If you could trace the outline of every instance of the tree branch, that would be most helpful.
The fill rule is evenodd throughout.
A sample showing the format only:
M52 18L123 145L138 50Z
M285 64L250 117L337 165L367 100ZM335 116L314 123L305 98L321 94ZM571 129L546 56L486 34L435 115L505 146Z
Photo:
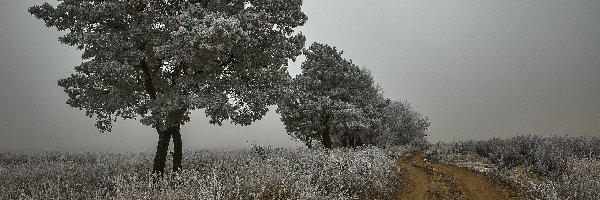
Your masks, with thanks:
M153 82L151 73L145 58L140 62L140 63L139 67L142 71L144 78L144 86L146 91L149 95L152 100L156 99L156 89Z

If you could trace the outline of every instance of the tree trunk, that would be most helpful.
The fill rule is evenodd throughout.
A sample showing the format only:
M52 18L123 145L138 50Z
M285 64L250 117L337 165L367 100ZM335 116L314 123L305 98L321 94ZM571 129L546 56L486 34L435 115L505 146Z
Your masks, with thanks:
M342 148L345 147L346 143L346 137L344 132L341 132L338 137L338 141L336 142L338 142L337 146ZM332 142L333 144L333 141Z
M328 126L327 125L322 133L322 143L325 148L331 149L332 147L332 143L330 135L330 131Z
M363 144L362 140L360 136L357 136L356 141L356 146L355 144L356 147L360 146L364 145Z
M180 170L182 165L182 142L180 130L182 120L185 113L185 109L178 109L168 113L167 121L176 122L176 124L172 123L164 130L157 129L159 134L159 141L157 147L157 151L154 160L153 173L159 173L161 176L164 172L164 169L166 164L168 148L172 136L174 145L173 160L173 171L175 172Z
M325 148L331 149L332 147L332 143L330 133L330 129L328 123L328 117L325 117L323 121L322 119L322 126L324 126L323 131L322 129L321 137L322 143Z
M354 135L353 135L350 133L348 133L348 148L355 147L356 147L355 142L355 140Z
M171 136L170 130L166 130L162 131L157 129L158 131L159 137L159 141L158 141L156 153L154 159L153 169L153 173L161 176L164 174L164 170L167 156L168 148L170 142Z
M182 166L181 161L182 163L182 141L181 137L180 126L177 126L172 128L172 137L174 145L173 162L173 171L176 172L180 170Z

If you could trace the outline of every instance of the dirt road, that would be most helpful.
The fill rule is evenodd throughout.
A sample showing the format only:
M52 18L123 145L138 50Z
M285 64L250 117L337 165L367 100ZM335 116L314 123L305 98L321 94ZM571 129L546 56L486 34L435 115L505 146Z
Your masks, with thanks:
M420 152L414 155L401 156L397 161L404 173L404 186L402 191L397 195L398 199L406 200L423 199L457 199L490 200L521 199L514 190L504 185L492 181L480 174L454 165L443 163L436 163L432 164L424 161L423 153Z

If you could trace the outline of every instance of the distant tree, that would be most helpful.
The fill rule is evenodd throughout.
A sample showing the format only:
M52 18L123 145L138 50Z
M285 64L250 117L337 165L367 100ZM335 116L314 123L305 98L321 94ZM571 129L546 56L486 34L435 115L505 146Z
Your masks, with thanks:
M354 147L364 145L377 145L377 139L382 132L383 109L387 106L389 100L384 98L379 87L370 91L375 91L377 92L356 98L361 101L363 105L354 106L356 109L344 110L337 117L341 123L335 123L339 126L336 129L341 133L334 136L334 145L342 147Z
M381 123L382 131L377 138L376 144L381 146L400 145L405 145L407 144L424 142L430 122L428 118L423 116L412 108L408 102L395 101L391 101L385 108L383 112L383 117Z
M274 104L281 93L281 88L290 78L286 68L289 59L295 59L301 52L305 39L303 35L294 33L294 28L303 25L308 18L301 10L302 0L96 0L65 0L55 7L47 3L30 7L29 12L36 17L45 21L46 26L69 31L58 39L62 42L83 51L83 63L76 67L72 75L57 82L68 95L67 104L85 111L86 116L95 117L97 121L96 126L101 132L111 131L112 124L117 118L128 119L139 119L142 124L156 128L159 138L152 172L163 174L169 142L174 138L173 171L181 168L182 150L180 126L189 121L189 115L192 110L205 109L206 115L211 117L210 123L219 125L225 120L231 119L233 123L247 125L265 115L268 105Z
M301 65L302 73L293 79L289 88L287 98L279 104L278 111L282 116L282 120L289 134L294 137L305 142L310 146L310 142L315 139L320 140L324 147L332 149L332 134L342 137L347 136L345 142L348 142L348 138L359 139L356 135L358 131L369 128L372 124L374 113L373 101L380 95L381 91L374 83L372 76L368 70L360 68L342 57L343 52L339 52L333 47L323 44L315 43L305 50L306 61ZM360 141L355 141L353 145L360 143Z

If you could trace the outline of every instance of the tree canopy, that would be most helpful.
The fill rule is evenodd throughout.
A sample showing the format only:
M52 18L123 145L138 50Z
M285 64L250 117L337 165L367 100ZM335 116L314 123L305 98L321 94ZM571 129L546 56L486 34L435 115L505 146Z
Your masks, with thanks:
M83 51L84 62L75 68L75 73L59 82L69 97L67 102L70 106L85 110L86 115L97 119L96 127L102 131L110 131L114 120L121 118L127 119L139 117L143 124L162 129L169 126L182 124L189 120L189 111L197 109L206 109L206 114L212 118L211 123L220 124L223 120L230 119L236 123L246 125L266 114L268 105L274 104L280 93L280 86L289 79L286 68L287 62L300 54L305 40L303 35L294 33L294 28L304 24L307 18L301 11L302 0L227 0L211 1L171 0L132 0L126 1L108 0L66 0L54 7L47 3L29 8L30 13L45 21L47 26L69 31L58 39L63 43L74 46Z
M292 137L304 142L310 147L314 140L320 141L325 148L342 147L353 147L363 145L387 146L394 145L403 145L415 142L424 141L429 124L429 120L413 109L408 102L393 101L384 97L381 87L375 83L371 74L367 69L358 67L349 60L342 57L343 53L330 45L315 43L303 51L306 61L301 65L302 73L293 78L288 88L286 97L279 104L278 111L281 115L286 129Z
M360 68L342 57L343 52L338 52L336 48L324 44L314 43L303 52L307 60L301 65L302 73L292 80L288 96L278 107L278 111L282 116L282 120L290 135L307 143L315 139L321 141L325 147L331 148L331 134L346 134L371 127L374 117L374 110L376 99L381 96L381 90L374 82L372 76L368 70Z
M383 111L382 126L381 134L377 137L377 144L388 146L393 145L399 145L414 144L419 145L420 142L424 142L430 122L428 118L423 116L418 112L414 110L408 102L395 101L391 101L385 108Z

